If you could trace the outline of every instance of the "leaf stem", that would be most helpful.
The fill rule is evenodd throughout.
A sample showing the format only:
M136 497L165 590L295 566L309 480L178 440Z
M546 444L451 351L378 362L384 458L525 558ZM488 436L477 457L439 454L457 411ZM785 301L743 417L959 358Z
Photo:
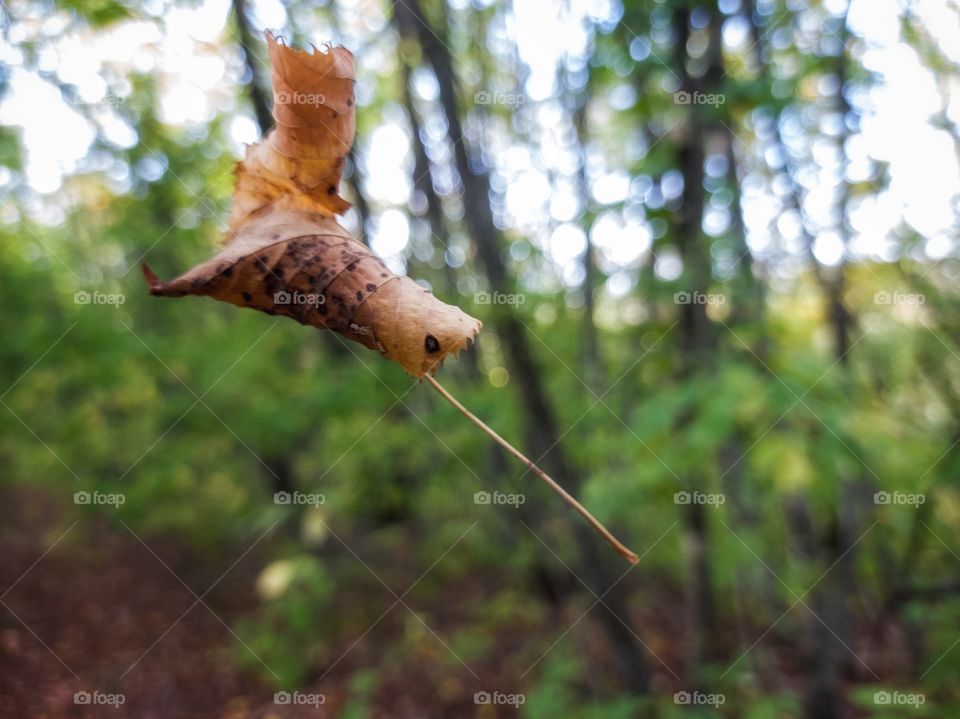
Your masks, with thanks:
M533 462L472 413L444 388L428 373L424 377L446 400L508 452L524 464L531 471L543 480L572 507L584 517L592 526L617 552L631 563L636 564L639 560L636 554L623 545L615 536L580 503L553 479Z

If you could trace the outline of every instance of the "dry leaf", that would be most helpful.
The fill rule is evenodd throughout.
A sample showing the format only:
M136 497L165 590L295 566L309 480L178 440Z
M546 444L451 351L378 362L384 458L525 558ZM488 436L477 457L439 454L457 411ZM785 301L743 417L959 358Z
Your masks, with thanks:
M162 283L145 264L143 269L152 294L166 296L205 295L234 304L292 318L304 324L334 330L394 360L416 378L436 370L450 352L456 355L475 338L482 324L459 309L442 302L407 277L395 275L381 261L338 224L332 215L350 207L338 194L339 180L355 131L353 55L341 46L311 53L291 49L267 34L275 95L274 114L277 125L259 144L248 148L245 159L237 165L233 213L225 246L217 255L174 280Z
M170 282L163 282L144 264L143 270L152 294L165 296L204 295L340 333L398 362L411 375L428 380L451 404L546 482L577 511L624 557L635 564L639 559L554 480L456 400L431 375L449 353L456 354L475 338L482 324L454 306L446 305L408 278L393 274L382 262L338 224L333 216L350 206L337 194L341 173L355 133L353 54L341 47L308 53L288 48L267 33L275 94L274 115L277 125L260 143L247 149L245 159L237 165L233 212L224 248L212 258Z

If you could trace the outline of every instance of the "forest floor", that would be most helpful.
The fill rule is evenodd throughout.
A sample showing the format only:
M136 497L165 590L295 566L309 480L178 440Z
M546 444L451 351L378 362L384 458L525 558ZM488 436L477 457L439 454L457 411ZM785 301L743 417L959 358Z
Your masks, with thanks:
M86 517L76 525L63 507L39 490L7 489L0 512L0 717L44 719L99 717L150 719L223 717L233 719L356 717L422 718L461 716L517 716L515 707L475 706L476 680L465 667L452 667L439 636L456 628L456 610L443 607L443 596L434 597L435 606L422 607L440 632L422 637L412 661L382 661L383 647L396 645L417 621L400 606L364 633L351 631L324 650L330 665L316 668L324 680L299 688L303 694L323 692L323 705L281 705L274 702L275 687L264 680L264 672L252 672L242 666L243 640L235 630L244 619L253 619L260 600L255 589L257 576L269 557L269 542L263 542L238 561L236 556L198 556L182 537L150 538L147 543L119 523ZM358 673L373 668L377 686L368 698L370 708L347 710ZM473 667L493 686L510 686L495 652ZM82 691L124 696L120 706L76 704L74 694ZM512 631L496 641L500 654L514 650L522 635ZM394 603L390 594L381 587L377 615ZM544 647L552 643L549 626L544 626ZM555 636L563 632L562 617L556 617ZM207 589L222 574L222 578L207 595ZM357 601L345 594L343 604Z
M78 522L40 490L9 489L0 510L0 717L46 719L99 717L151 719L178 718L280 719L299 717L419 719L518 716L513 706L476 706L472 698L482 676L483 686L518 692L510 663L532 645L546 648L561 640L574 643L574 650L602 675L610 656L587 617L577 632L565 633L583 611L579 603L565 602L568 610L537 609L538 622L493 634L480 659L471 658L469 667L452 661L444 639L469 622L447 598L454 593L470 605L493 602L497 577L479 578L470 586L444 587L416 598L417 617L400 606L375 622L356 623L358 603L369 603L367 616L380 616L396 599L372 578L337 596L338 617L346 630L332 640L313 639L323 656L300 692L323 694L323 705L281 705L274 702L274 686L239 660L244 651L241 624L258 620L257 576L271 557L267 540L241 556L199 555L183 537L150 538L147 544L121 523L86 517ZM646 636L647 645L671 666L683 667L681 597L663 585L655 609L636 619L644 626L657 626L659 636ZM792 665L790 638L773 633L768 640L777 660L776 684L802 693L802 668ZM84 691L123 695L121 706L77 704L73 695ZM357 701L357 678L373 672L376 682L363 701ZM668 696L679 687L660 671L656 691ZM421 614L430 617L430 627L416 620ZM423 569L410 568L411 583ZM422 635L411 645L410 633ZM847 716L863 716L848 708Z

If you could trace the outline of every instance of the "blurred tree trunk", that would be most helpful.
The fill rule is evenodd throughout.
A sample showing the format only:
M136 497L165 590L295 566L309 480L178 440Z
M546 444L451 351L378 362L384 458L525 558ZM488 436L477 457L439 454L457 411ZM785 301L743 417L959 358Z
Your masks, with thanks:
M369 247L369 229L372 210L362 190L363 177L355 144L348 153L348 164L345 176L350 188L356 211L359 236L358 240Z
M707 128L697 105L691 105L678 152L677 164L684 178L681 208L677 214L676 240L691 301L680 305L680 343L679 372L685 380L710 372L717 340L707 313L707 302L693 301L693 297L706 295L711 287L711 265L708 244L702 232L704 205L704 138ZM718 625L710 550L708 506L692 502L683 507L690 576L688 598L693 642L690 663L698 685L703 681L703 666L719 658L717 639ZM714 68L702 78L694 78L687 67L687 48L690 35L690 9L684 6L676 9L673 15L676 54L674 64L680 79L680 92L712 92L717 80ZM690 476L690 489L699 491L706 486L706 476ZM693 418L688 410L678 420L678 431L682 432ZM714 45L716 38L711 34L707 55L721 51Z
M850 599L854 596L855 556L852 548L857 536L857 523L855 511L864 481L854 481L842 477L838 479L837 498L834 512L820 541L815 540L816 531L812 521L794 522L794 530L810 561L822 561L831 568L813 599L813 609L820 618L810 617L811 639L806 660L811 676L805 703L806 716L810 719L833 719L841 715L840 679L850 663L844 646L851 635ZM827 302L835 359L843 371L848 371L852 317L843 299L846 290L845 259L832 272L820 264L813 251L815 240L803 220L803 199L788 150L782 136L778 117L773 117L773 146L784 156L788 205L799 215L801 233L811 265ZM745 0L744 9L750 20L751 36L758 71L765 82L770 82L767 66L765 32L761 25L754 0ZM846 42L848 35L845 15L841 32L841 49L836 64L838 79L838 109L845 123L851 108L844 94L846 87ZM841 177L840 232L846 254L848 232L846 227L848 187L845 177ZM812 517L808 500L799 498L790 511L793 516ZM845 129L840 135L838 149L842 158L848 133ZM841 167L845 170L846 162L842 160Z
M443 271L448 293L452 297L459 295L457 273L447 260L445 238L450 235L441 200L433 184L432 173L433 166L423 141L422 130L423 124L413 93L412 70L415 65L411 55L419 55L420 48L416 35L411 33L412 29L401 25L395 13L392 20L399 38L397 50L401 73L403 101L409 118L414 157L413 188L424 196L426 207L426 216L432 236L437 239L444 254ZM569 578L558 574L543 558L533 562L530 579L538 591L553 604L559 605L571 588ZM462 374L468 383L475 385L483 380L477 351L461 354L463 361L451 369ZM497 444L488 444L489 477L502 477L510 471L508 458ZM541 526L545 512L536 502L517 507L517 516L529 526ZM517 543L519 533L527 534L514 522L497 522L496 526L507 546Z
M261 134L265 135L273 126L274 122L271 110L271 105L263 88L262 77L255 53L254 48L256 44L247 14L246 0L232 0L232 5L242 52L247 70L250 78L247 84L247 92L250 99Z
M747 241L735 134L726 120L712 122L711 135L719 138L726 161L726 183L731 195L732 218L729 232L736 258L737 283L727 302L733 307L728 321L735 330L737 341L751 344L746 348L765 364L770 342L765 320L766 287L754 272L754 258ZM751 507L743 460L750 448L748 428L733 425L720 450L721 480L734 523L733 531L739 533L743 528L751 536L759 524L759 514ZM745 561L738 561L734 570L736 574L737 631L741 645L748 646L752 642L747 638L754 619L768 607L774 606L775 580L763 565L751 556ZM706 75L718 86L728 74L724 60L722 33L725 17L715 5L711 7L709 64ZM746 658L754 672L762 670L755 654L751 652ZM762 558L766 552L761 548L750 548ZM751 334L743 336L745 330Z
M820 551L806 552L811 560L818 559L831 568L811 602L818 618L809 618L811 637L807 660L811 678L805 702L806 716L810 719L833 719L841 715L840 680L850 664L845 648L851 633L850 600L854 595L854 553L852 548L857 536L856 506L862 482L841 476L838 480L837 497L834 512L819 542L813 539L815 530L812 522L801 523L797 530L811 535L801 538L803 546L818 546ZM820 264L813 251L815 239L801 220L801 231L811 264L826 299L835 358L842 371L848 371L852 317L845 304L846 278L845 257L838 267L830 269ZM791 168L792 162L780 132L779 121L775 117L773 130L774 144L785 157L789 205L803 218L802 192ZM844 16L841 38L843 44L836 64L838 82L837 108L846 123L850 107L844 95L846 88L846 20ZM754 0L747 0L745 8L750 15L756 58L761 73L766 77L764 59L765 47L763 30L759 25ZM846 211L848 196L847 180L841 176L840 228L845 254L847 247ZM845 129L840 135L838 149L842 158L848 133ZM811 509L807 506L794 508L809 517ZM846 163L841 159L841 167L845 169Z
M465 223L492 291L509 294L513 284L501 254L502 237L494 222L490 200L491 189L487 171L468 156L458 102L457 83L450 51L430 28L417 0L401 0L395 5L396 21L406 35L417 37L424 55L435 73L440 89L440 102L448 125L465 208ZM493 306L493 322L503 344L513 384L518 389L527 418L526 442L532 454L558 482L574 492L584 483L559 443L560 436L554 408L544 386L521 322L507 307ZM617 581L625 571L620 559L598 544L590 529L578 520L573 526L580 553L579 572L598 595L609 591L597 611L615 652L619 680L631 691L644 694L648 689L649 674L642 647L625 624L629 619L626 583Z
M582 205L581 215L586 244L583 261L584 267L584 277L581 287L584 298L584 315L582 325L582 343L581 360L587 384L594 396L599 396L603 392L605 379L595 318L597 286L601 278L597 264L596 251L591 235L594 214L591 208L590 192L587 163L587 145L589 141L589 130L587 126L587 115L590 99L590 84L588 80L581 91L573 93L573 121L578 151L577 183Z
M425 203L425 215L431 235L440 241L440 251L444 254L443 273L448 293L452 296L459 294L456 274L446 257L446 243L443 238L449 235L446 229L441 201L434 187L432 176L432 167L422 137L422 123L412 90L412 64L405 46L411 41L401 34L398 46L398 59L401 69L402 95L410 126L411 142L414 156L413 181L414 192L421 195ZM476 370L476 353L468 352L464 356ZM403 30L397 27L398 35Z
M816 273L816 277L827 299L836 357L845 364L850 342L849 337L852 320L844 302L845 283L844 264L832 275L819 262L813 252L815 240L804 221L803 197L800 183L797 179L790 153L783 138L778 117L773 117L772 133L773 149L785 158L784 170L787 190L787 205L800 217L799 229L812 267ZM765 30L760 22L755 0L744 0L744 10L750 21L751 43L758 74L765 84L773 83L768 68ZM851 110L840 88L838 111L845 115ZM842 60L837 70L845 72ZM844 139L848 135L841 133ZM842 222L846 221L845 213Z
M868 493L872 490L861 472L857 477L842 476L838 478L836 507L825 545L828 564L833 569L824 579L814 603L821 621L811 622L815 641L810 662L815 667L806 703L807 716L811 719L832 719L842 716L840 682L851 666L845 645L849 645L852 632L851 600L855 595L855 559L853 550L858 532L856 509L863 485ZM838 267L829 275L825 290L829 305L829 315L833 333L835 357L848 382L852 380L849 369L850 333L853 319L845 304L847 256L849 241L847 225L849 185L845 175L847 167L845 144L849 137L848 122L851 108L845 94L848 76L846 46L849 37L844 14L840 34L841 47L836 60L836 72L838 80L837 109L844 125L836 143L840 161L839 233L842 239L843 256Z
M361 166L356 142L354 142L348 151L347 162L343 177L349 188L357 218L358 235L357 239L364 245L369 246L369 234L372 211L369 203L363 191L363 172ZM331 2L327 14L332 28L342 43L343 34L338 2Z
M446 259L446 239L450 234L441 199L433 185L432 172L433 166L423 141L422 131L423 123L413 94L412 71L416 64L410 55L419 53L419 44L415 35L411 37L408 28L399 27L395 13L392 20L399 37L397 52L401 71L402 95L409 122L414 159L412 182L414 190L422 195L425 202L425 215L432 237L439 242L440 250L444 255L443 274L447 292L451 298L459 295L457 272ZM563 595L563 583L541 562L537 562L532 571L533 582L551 602ZM468 383L475 385L482 380L477 352L465 352L452 370L460 373ZM488 447L489 476L500 477L509 472L507 458L499 446L491 443ZM496 527L505 545L513 545L521 531L516 522L497 522ZM535 505L524 504L516 509L522 521L534 526L539 525L541 514Z

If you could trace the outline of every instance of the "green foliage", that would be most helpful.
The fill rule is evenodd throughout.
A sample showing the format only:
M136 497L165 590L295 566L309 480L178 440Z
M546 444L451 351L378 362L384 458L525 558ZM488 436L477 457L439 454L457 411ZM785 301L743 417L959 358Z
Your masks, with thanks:
M278 686L287 689L300 687L321 656L318 652L336 624L331 621L335 611L331 601L335 590L333 579L317 559L309 555L300 555L274 561L263 569L257 581L257 588L263 599L263 605L254 617L244 621L237 630L247 647L237 647L238 657L249 669L262 675L265 681L276 680ZM313 650L303 651L293 649L304 636L313 638L316 643Z
M114 0L56 0L54 5L75 14L95 28L102 28L134 16L129 3L121 2Z
M600 700L587 697L578 685L582 685L582 668L578 662L561 651L550 655L541 672L541 679L534 691L527 694L521 715L527 719L546 719L550 717L562 716L574 719L628 719L649 710L649 702L631 697L612 700Z
M118 191L106 169L77 170L54 196L36 197L22 174L29 154L18 128L0 128L0 287L0 484L40 492L56 507L51 525L73 521L181 544L190 556L234 557L258 539L229 657L258 688L332 687L340 717L367 717L410 677L451 716L499 716L467 702L472 672L517 680L526 699L518 713L531 719L724 716L760 719L800 716L821 583L837 563L837 518L849 511L858 527L847 573L858 589L848 599L855 650L880 677L855 666L843 694L865 717L948 717L960 710L960 650L954 647L960 600L938 589L959 577L960 304L955 253L937 262L922 253L926 239L904 228L892 262L862 257L840 268L816 267L798 240L775 236L754 262L735 224L714 236L696 233L707 258L707 290L725 295L728 306L706 312L707 349L690 350L683 307L673 300L693 276L682 246L680 198L661 196L665 178L682 175L681 159L694 122L716 142L722 125L738 128L737 157L757 184L784 194L785 172L764 154L772 126L790 126L804 152L821 139L835 59L819 44L799 49L796 26L840 29L824 3L762 3L776 77L755 71L747 50L728 51L724 106L690 110L672 100L678 69L671 23L678 2L623 3L621 19L592 28L588 54L558 74L557 97L528 114L469 102L475 91L523 84L526 70L503 50L506 3L429 5L427 14L458 53L468 137L478 167L522 146L531 165L561 136L583 144L592 165L630 177L628 197L607 204L586 201L572 222L589 235L601 217L632 218L649 233L649 248L623 267L601 254L595 318L584 312L584 286L571 287L545 251L554 217L536 232L507 225L509 280L526 299L521 307L470 304L487 279L467 241L466 208L449 164L431 178L444 197L444 238L423 231L422 197L401 208L415 225L408 264L441 294L485 320L474 373L466 362L446 364L439 376L477 415L522 447L544 422L526 408L508 348L495 331L498 316L519 319L570 463L584 480L576 495L645 558L625 579L629 625L651 649L644 656L655 679L646 698L616 682L609 636L589 606L576 517L452 409L391 364L312 329L197 298L173 302L148 297L137 266L144 257L164 277L206 256L222 235L232 189L231 121L246 111L239 104L194 127L167 127L159 118L163 79L149 72L126 72L130 92L113 112L137 131L138 143L124 150L100 135L93 146L130 182ZM718 711L676 705L671 696L678 682L692 683L690 600L697 546L680 492L724 497L706 508L705 540L724 662L707 663L708 681L728 698ZM361 47L373 60L358 121L361 156L374 129L401 116L398 67L369 36ZM72 28L101 29L141 14L131 3L58 1ZM815 271L844 274L843 302L852 315L850 356L837 358L827 290ZM572 106L582 90L592 104L585 138L564 116L554 135L536 136L529 116ZM743 175L706 178L703 200L735 211ZM433 162L449 157L435 99L422 96ZM914 29L907 40L938 74L956 71L926 35ZM524 494L521 508L475 504L478 490ZM123 506L74 506L74 492L122 493ZM277 505L275 491L324 494L320 508ZM877 704L876 692L922 692L917 708ZM850 192L875 198L885 189L880 164ZM494 215L507 226L505 179L494 172ZM921 293L920 307L877 303L877 294ZM923 496L920 506L874 500L877 492ZM876 79L853 61L848 82L865 89ZM439 261L451 247L468 247L463 264L444 268ZM597 319L596 357L585 353L587 321ZM26 65L51 37L23 43ZM628 89L633 99L615 113L606 102ZM630 277L627 293L606 293L616 276ZM813 174L817 163L802 153L791 160ZM669 277L658 265L667 258L685 265ZM38 557L60 532L45 527ZM705 28L697 26L689 46L703 47ZM326 22L330 9L309 7Z

